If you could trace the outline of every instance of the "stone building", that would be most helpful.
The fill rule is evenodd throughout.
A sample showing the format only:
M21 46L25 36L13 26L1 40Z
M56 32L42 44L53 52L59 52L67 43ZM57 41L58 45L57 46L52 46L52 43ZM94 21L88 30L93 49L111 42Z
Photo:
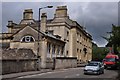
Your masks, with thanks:
M61 40L65 41L66 42L65 46L64 55L66 56L73 57L77 57L78 61L81 61L86 62L87 60L91 60L92 56L92 39L91 35L84 30L82 26L77 23L77 22L70 19L68 14L67 11L67 7L65 6L58 6L55 12L55 15L51 22L52 23L47 23L47 30L53 32L54 32L55 35L57 35L61 36Z
M23 18L19 24L17 24L12 21L8 21L8 26L7 24L8 29L8 33L2 33L0 36L0 41L5 48L25 48L32 49L35 54L36 55L41 57L41 64L44 69L46 66L45 61L46 63L47 58L49 58L51 59L55 57L77 57L77 60L80 62L85 62L92 59L92 36L84 30L82 26L75 21L74 21L70 19L68 14L67 13L67 7L65 6L58 6L55 12L54 18L48 20L47 17L46 13L42 13L40 22L34 19L33 17L33 13L32 9L28 9L24 10L23 14ZM38 25L40 25L40 31L38 31ZM38 34L40 35L40 39L38 38ZM39 53L36 52L38 52L38 48L39 49ZM39 48L38 47L39 45Z

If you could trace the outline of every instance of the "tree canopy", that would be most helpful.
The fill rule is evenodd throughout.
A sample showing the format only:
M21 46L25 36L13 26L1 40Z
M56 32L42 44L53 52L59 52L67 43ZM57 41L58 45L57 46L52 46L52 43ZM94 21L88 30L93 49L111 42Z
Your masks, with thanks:
M110 37L108 38L106 37L102 37L108 41L108 44L105 46L110 47L112 47L115 54L116 52L116 54L120 53L120 26L117 26L112 24L112 31L108 33L110 33Z

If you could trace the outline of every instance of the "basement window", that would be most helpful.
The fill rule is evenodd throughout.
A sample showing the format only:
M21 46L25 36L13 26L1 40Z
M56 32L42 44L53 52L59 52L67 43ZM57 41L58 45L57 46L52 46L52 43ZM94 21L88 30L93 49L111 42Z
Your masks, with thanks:
M34 42L36 40L31 36L24 36L21 40L21 42Z

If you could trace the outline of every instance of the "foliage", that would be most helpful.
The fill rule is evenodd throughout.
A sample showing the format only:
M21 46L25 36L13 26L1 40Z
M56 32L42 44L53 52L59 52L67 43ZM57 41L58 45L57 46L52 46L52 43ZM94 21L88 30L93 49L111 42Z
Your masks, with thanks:
M105 46L109 47L113 47L114 53L118 54L119 52L120 54L120 26L116 26L112 24L112 31L110 33L110 37L108 38L106 37L102 37L108 41L108 44Z
M93 44L93 48L92 52L93 52L92 56L92 60L103 60L108 52L109 52L108 48L103 47L99 47Z
M104 58L107 54L108 52L109 54L109 49L107 47L113 47L113 49L114 53L115 53L119 55L120 56L120 26L116 26L112 24L112 31L110 32L106 32L110 34L110 37L104 37L102 36L104 39L108 41L108 44L107 44L105 49L105 47L98 47L94 42L93 44L93 48L92 52L93 52L92 56L93 60L97 60L96 59L100 60L104 59ZM119 54L118 54L118 53L119 53Z

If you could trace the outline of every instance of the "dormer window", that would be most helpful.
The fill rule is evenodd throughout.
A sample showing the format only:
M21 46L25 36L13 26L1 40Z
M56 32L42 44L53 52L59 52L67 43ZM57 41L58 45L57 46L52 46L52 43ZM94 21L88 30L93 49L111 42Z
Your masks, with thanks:
M21 42L34 42L36 40L31 36L24 36L21 40Z

